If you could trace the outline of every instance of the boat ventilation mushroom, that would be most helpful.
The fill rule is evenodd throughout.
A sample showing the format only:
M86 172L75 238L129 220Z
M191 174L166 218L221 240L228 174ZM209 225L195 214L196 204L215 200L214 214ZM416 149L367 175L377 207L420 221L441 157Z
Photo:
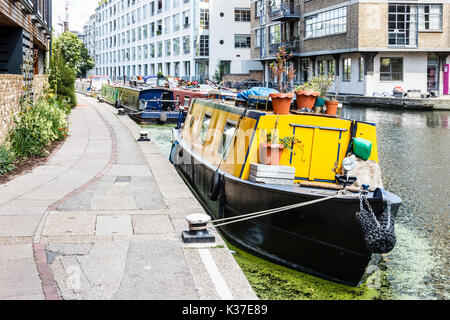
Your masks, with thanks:
M211 219L208 215L199 213L197 214L192 214L187 216L186 219L189 225L189 231L182 231L182 238L184 243L211 243L215 242L215 236L207 229L207 225Z
M140 142L146 142L150 141L149 137L148 136L148 132L146 131L140 131L140 138L137 140Z

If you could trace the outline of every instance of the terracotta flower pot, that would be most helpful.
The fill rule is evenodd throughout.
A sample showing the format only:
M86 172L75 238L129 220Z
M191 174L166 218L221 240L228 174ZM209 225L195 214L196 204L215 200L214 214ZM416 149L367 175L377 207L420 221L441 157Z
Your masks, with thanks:
M339 102L337 101L326 101L325 104L327 109L325 114L334 115L337 113L337 110Z
M259 153L260 162L261 164L270 165L279 165L282 153L284 149L284 145L280 144L262 143L260 144Z
M307 108L312 109L315 103L317 98L320 94L319 92L295 91L296 95L297 107L299 109L303 108Z
M273 111L275 114L286 115L284 114L289 114L292 100L293 96L294 98L294 93L281 93L279 94L270 94L270 96L272 100Z

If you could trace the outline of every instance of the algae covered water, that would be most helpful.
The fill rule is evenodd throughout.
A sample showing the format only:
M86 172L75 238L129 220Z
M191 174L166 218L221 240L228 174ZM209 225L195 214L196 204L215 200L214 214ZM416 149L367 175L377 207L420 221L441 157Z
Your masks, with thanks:
M233 246L229 246L253 288L261 299L449 299L449 261L448 244L450 239L449 228L450 197L449 193L450 169L450 131L448 125L450 112L438 111L408 111L371 108L345 107L342 114L346 118L374 122L377 126L377 133L379 154L385 188L401 196L403 203L396 220L397 246L391 253L385 255L373 274L360 288L354 288L334 283L279 266L251 255ZM168 158L171 149L172 125L150 125L145 127L151 138L160 148Z

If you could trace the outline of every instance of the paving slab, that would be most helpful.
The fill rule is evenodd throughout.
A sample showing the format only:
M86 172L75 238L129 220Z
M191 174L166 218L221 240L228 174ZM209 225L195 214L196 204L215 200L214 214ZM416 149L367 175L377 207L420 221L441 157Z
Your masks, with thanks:
M134 234L170 234L176 232L170 219L167 215L137 215L132 217Z
M97 235L132 235L133 231L131 219L131 216L125 215L115 215L109 216L104 215L100 216L97 216L96 230L95 233Z
M17 215L15 216L0 216L0 237L12 237L33 236L40 222L41 218L40 216L32 215Z
M0 261L0 299L12 297L31 295L39 295L43 293L41 283L34 260L32 259L17 259L15 260L4 260Z
M50 214L47 216L43 231L42 232L42 236L63 236L74 235L78 236L83 235L94 235L95 231L96 217L95 215L85 213L81 214L76 212L58 212L56 213Z

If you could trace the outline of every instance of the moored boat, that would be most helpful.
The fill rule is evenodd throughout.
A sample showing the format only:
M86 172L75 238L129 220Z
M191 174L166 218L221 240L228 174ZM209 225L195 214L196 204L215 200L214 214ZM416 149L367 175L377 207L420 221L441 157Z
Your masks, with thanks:
M103 84L101 94L98 99L108 102L118 108L124 108L125 112L130 115L133 119L141 123L171 123L178 122L180 117L179 104L173 97L172 92L166 88L142 86L143 87L137 87L121 85L119 86L107 84Z
M366 159L361 163L378 166L376 128L374 124L311 113L301 114L276 115L270 112L251 110L213 101L195 100L190 109L181 128L173 130L174 142L170 157L171 161L201 202L222 234L233 243L259 256L294 269L330 280L349 285L357 285L363 280L369 262L379 256L367 243L367 230L358 221L357 214L361 215L362 209L369 210L379 219L386 216L393 220L401 204L401 198L384 190L381 183L360 187L352 175L353 169L343 162L354 159L348 156L355 138L365 142L371 147ZM281 149L279 164L261 165L264 155L262 151L269 137L275 136L287 146ZM262 172L263 178L257 175Z

